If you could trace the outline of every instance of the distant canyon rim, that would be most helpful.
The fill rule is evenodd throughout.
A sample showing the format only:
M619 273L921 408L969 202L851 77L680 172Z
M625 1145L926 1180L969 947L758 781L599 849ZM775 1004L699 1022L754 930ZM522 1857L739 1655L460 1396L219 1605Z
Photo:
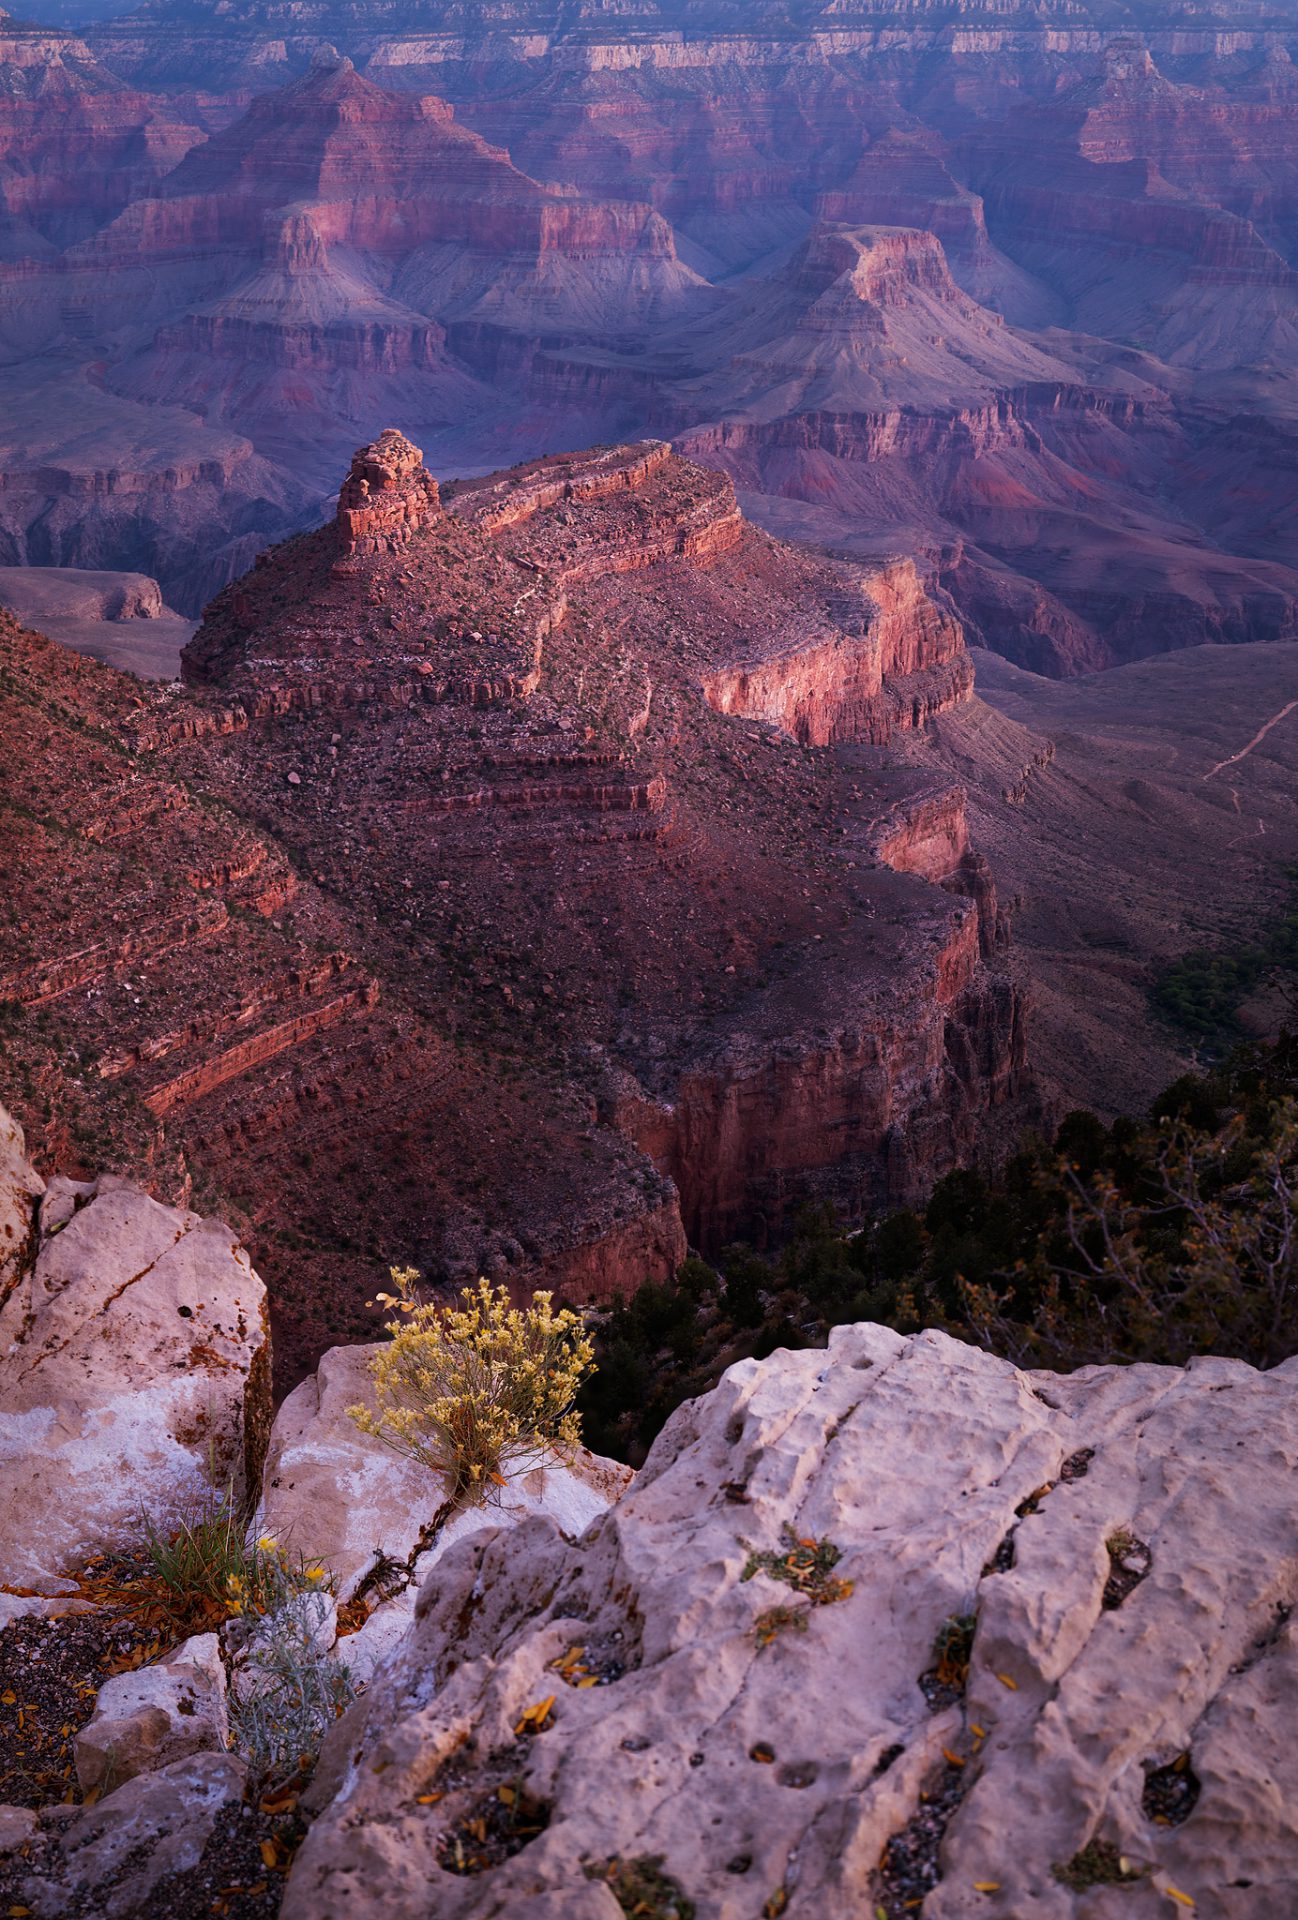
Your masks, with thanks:
M785 535L915 557L952 594L974 641L1045 675L1066 675L1184 645L1293 637L1298 205L1298 23L1264 7L992 7L649 5L638 7L412 4L380 29L362 5L157 4L73 32L0 21L0 418L0 562L140 570L189 618L270 539L319 518L354 447L399 424L443 474L481 472L527 457L652 434L734 477L751 516Z

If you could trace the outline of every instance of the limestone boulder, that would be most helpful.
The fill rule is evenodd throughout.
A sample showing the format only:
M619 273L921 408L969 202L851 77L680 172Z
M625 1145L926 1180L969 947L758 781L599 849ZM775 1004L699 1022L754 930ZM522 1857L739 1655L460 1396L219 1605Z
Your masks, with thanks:
M1298 1599L1298 1361L1264 1374L1230 1361L1030 1374L932 1331L909 1338L868 1324L836 1330L829 1347L734 1366L714 1392L675 1413L628 1492L576 1539L543 1513L460 1540L425 1578L410 1631L327 1742L313 1794L320 1813L290 1875L283 1920L407 1920L435 1909L441 1920L616 1920L651 1871L657 1912L684 1898L707 1920L849 1920L922 1911L931 1920L1161 1920L1177 1910L1207 1920L1289 1920L1298 1909L1298 1639L1289 1612Z
M226 1752L230 1734L226 1678L217 1635L209 1633L186 1640L161 1662L108 1679L98 1692L93 1716L74 1741L77 1776L84 1794L108 1795L142 1772L158 1770L201 1751Z
M5 1109L0 1108L0 1304L8 1296L34 1252L36 1210L39 1197L45 1190L44 1183L26 1157L24 1135L17 1123Z
M248 1776L245 1764L231 1753L204 1753L177 1760L160 1771L141 1774L97 1805L76 1815L52 1846L44 1846L26 1878L17 1882L21 1902L37 1920L137 1920L143 1912L183 1912L182 1906L166 1904L168 1883L195 1872L221 1821L240 1818Z
M264 1287L228 1227L218 1221L161 1205L124 1181L108 1177L85 1186L54 1180L41 1206L32 1258L0 1303L0 1584L48 1594L66 1590L66 1569L87 1551L135 1533L142 1509L162 1520L198 1498L212 1476L241 1490L263 1447L269 1412L269 1350Z
M328 1566L336 1598L343 1606L363 1592L372 1608L360 1629L340 1640L339 1651L357 1679L367 1679L413 1619L416 1590L437 1562L459 1541L475 1532L515 1524L529 1515L546 1514L565 1535L578 1537L626 1487L632 1476L626 1467L580 1448L570 1460L539 1454L489 1503L446 1517L446 1486L437 1475L360 1430L346 1412L351 1405L373 1404L370 1369L376 1345L330 1349L316 1373L285 1399L272 1426L263 1481L262 1527L292 1554Z

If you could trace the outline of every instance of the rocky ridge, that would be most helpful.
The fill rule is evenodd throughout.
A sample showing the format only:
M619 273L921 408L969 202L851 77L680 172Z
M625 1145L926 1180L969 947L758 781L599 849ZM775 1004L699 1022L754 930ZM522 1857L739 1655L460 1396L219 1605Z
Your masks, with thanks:
M367 1682L331 1733L295 1824L265 1820L284 1801L224 1747L228 1688L220 1634L202 1635L99 1687L76 1740L89 1781L114 1730L131 1758L94 1806L0 1807L0 1892L41 1919L206 1910L238 1860L274 1859L247 1911L288 1917L445 1913L612 1920L638 1898L702 1916L902 1914L1151 1918L1175 1905L1214 1920L1285 1920L1296 1894L1293 1761L1288 1729L1294 1684L1293 1361L1264 1374L1233 1360L1029 1373L933 1331L908 1337L865 1323L833 1330L827 1347L739 1362L710 1394L677 1410L637 1475L589 1456L537 1462L500 1502L447 1519L438 1480L360 1434L341 1408L365 1387L366 1349L336 1349L276 1417L257 1522L329 1554L334 1590L316 1593L323 1637ZM9 1127L8 1194L39 1185ZM120 1368L87 1314L89 1374ZM93 1248L112 1223L97 1197L77 1215ZM130 1473L104 1455L104 1499L119 1504ZM88 1267L65 1297L94 1305Z
M384 1261L410 1262L446 1282L487 1273L599 1299L675 1269L688 1243L776 1233L804 1199L824 1199L849 1214L919 1194L938 1171L1015 1129L1033 1109L1022 1014L990 878L966 842L958 788L891 771L894 744L969 698L970 668L952 606L904 560L869 567L801 555L746 523L728 481L653 442L556 459L438 490L405 437L392 432L358 453L333 522L274 549L215 601L184 656L190 689L141 690L11 632L8 731L16 747L28 871L51 866L50 813L75 831L59 844L60 885L34 889L5 955L4 990L29 1013L14 1029L31 1089L52 1101L41 1144L94 1166L105 1130L175 1198L193 1166L241 1216L270 1285L286 1385L344 1330L355 1338ZM41 726L86 740L38 808Z

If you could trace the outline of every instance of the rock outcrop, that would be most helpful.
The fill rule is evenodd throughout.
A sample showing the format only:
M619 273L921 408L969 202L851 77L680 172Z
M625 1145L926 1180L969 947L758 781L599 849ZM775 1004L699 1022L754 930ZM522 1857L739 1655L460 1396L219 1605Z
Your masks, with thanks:
M77 1736L75 1746L77 1777L83 1794L103 1797L139 1774L158 1771L201 1752L225 1754L230 1742L226 1675L217 1634L209 1633L188 1639L158 1664L110 1678L99 1688L91 1721Z
M142 1510L164 1523L195 1498L213 1475L240 1490L258 1476L268 1423L270 1378L263 1286L225 1224L159 1204L111 1175L89 1184L55 1178L44 1192L31 1233L18 1247L0 1302L0 1603L70 1591L67 1571L93 1549L115 1545L138 1526ZM39 1193L39 1183L16 1157L6 1184L19 1195ZM13 1138L12 1121L0 1110L0 1126Z
M988 889L952 872L880 856L877 829L914 786L896 751L971 694L961 625L947 596L904 559L861 564L800 553L747 523L728 479L652 441L548 459L437 490L410 441L392 433L358 454L333 522L273 549L215 601L184 657L190 688L146 691L11 631L0 721L12 746L25 855L24 919L0 943L0 991L44 1015L16 1029L32 1082L51 1095L41 1153L91 1164L105 1130L124 1144L120 1162L178 1198L192 1166L250 1220L255 1261L269 1281L283 1387L292 1387L339 1338L372 1338L371 1296L386 1260L408 1261L442 1284L490 1277L599 1301L675 1271L688 1245L776 1234L807 1199L849 1215L918 1198L946 1167L1013 1132L1033 1110L1021 1001L990 932ZM68 1073L70 1037L92 1056Z
M373 444L358 451L340 493L336 521L346 556L395 552L436 515L440 504L437 485L425 468L421 451L400 433L389 429Z
M933 1332L907 1338L869 1325L836 1329L827 1352L782 1353L732 1368L715 1392L674 1415L629 1492L576 1542L542 1519L460 1543L423 1586L412 1635L329 1740L312 1796L319 1815L289 1878L284 1920L443 1914L616 1920L633 1885L722 1920L765 1912L857 1920L862 1913L1003 1916L1161 1915L1177 1904L1210 1920L1284 1920L1298 1892L1290 1713L1294 1690L1294 1361L1266 1375L1233 1361L1029 1374ZM482 1843L507 1792L516 1815L501 1846Z

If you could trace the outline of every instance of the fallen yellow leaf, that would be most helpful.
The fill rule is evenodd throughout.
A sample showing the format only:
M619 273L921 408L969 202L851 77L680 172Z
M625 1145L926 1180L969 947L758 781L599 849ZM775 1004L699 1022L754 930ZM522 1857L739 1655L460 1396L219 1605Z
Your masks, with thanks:
M1161 1889L1166 1895L1187 1908L1193 1908L1195 1903L1191 1896L1172 1886L1168 1885Z
M1006 1674L1000 1673L995 1676L1002 1685L1011 1690L1018 1691L1018 1683L1010 1676Z
M986 1881L973 1882L974 1890L981 1892L990 1892L999 1891L1001 1883Z
M551 1695L525 1709L514 1729L516 1736L520 1736L526 1732L540 1732L546 1724L555 1701L555 1696Z
M966 1760L954 1754L948 1747L943 1747L941 1751L949 1764L957 1768L963 1768Z

